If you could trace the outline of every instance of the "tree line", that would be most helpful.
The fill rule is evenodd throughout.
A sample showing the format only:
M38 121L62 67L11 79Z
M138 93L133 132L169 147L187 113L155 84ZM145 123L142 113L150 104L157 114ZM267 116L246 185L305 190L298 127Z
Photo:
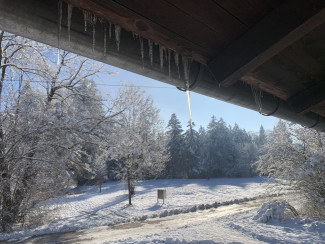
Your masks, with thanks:
M170 153L170 159L166 164L165 177L170 178L200 178L223 177L249 177L257 174L252 166L259 155L261 147L266 141L266 133L262 125L258 134L248 132L244 129L242 129L236 124L232 127L226 124L222 118L218 119L213 115L206 129L201 125L197 132L194 123L188 123L187 130L183 130L176 114L172 114L167 127L167 133L169 140L168 145Z

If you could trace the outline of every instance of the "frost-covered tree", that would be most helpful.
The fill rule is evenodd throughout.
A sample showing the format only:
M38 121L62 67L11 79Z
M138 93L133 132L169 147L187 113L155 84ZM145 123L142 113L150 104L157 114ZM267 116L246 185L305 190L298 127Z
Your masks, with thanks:
M69 185L71 180L70 167L74 154L82 143L86 141L96 144L104 141L99 139L99 125L112 118L108 115L99 115L95 118L82 119L77 115L82 111L73 106L72 98L75 94L76 89L84 79L89 79L102 70L100 65L90 64L87 60L65 52L61 52L60 63L56 64L55 56L56 50L48 47L4 32L0 32L0 42L1 46L0 59L0 107L1 111L0 126L0 221L2 231L10 231L15 223L32 207L38 202L52 196ZM91 120L96 122L91 126L87 126Z
M275 128L270 133L267 141L264 145L265 154L261 156L257 162L257 168L261 174L270 176L278 182L288 187L304 194L308 199L314 203L325 203L325 191L324 184L325 180L324 157L324 144L325 138L324 134L311 129L304 128L300 126L287 123L283 121L279 121Z
M252 143L243 143L239 144L236 144L237 155L235 164L231 170L230 173L231 176L240 177L250 177L254 175L253 164L256 162L258 154L258 150L256 144Z
M248 143L252 143L252 139L250 135L244 130L246 129L241 129L238 125L236 122L233 128L231 128L230 134L231 132L232 141L233 139L234 143L239 144Z
M259 131L259 133L256 139L256 144L260 147L264 145L267 141L267 136L264 128L261 124Z
M105 112L103 99L98 91L95 82L92 80L87 79L80 81L80 85L74 88L73 92L69 93L69 97L64 102L70 105L68 107L70 116L76 117L82 127L86 128L89 130L93 130L95 137L102 138L102 133L110 133L105 120L107 109ZM101 154L98 145L103 143L96 143L92 140L83 140L75 149L76 154L80 157L74 157L71 167L77 180L78 185L81 185L95 177L102 180L104 177L104 172L107 173L103 164L101 160L97 161L97 154ZM103 172L99 172L99 168L102 168ZM96 127L96 131L92 129Z
M229 169L234 166L236 155L236 150L232 139L230 133L229 129L222 118L217 121L215 116L212 116L210 123L208 124L207 137L206 147L203 152L203 159L207 177L215 177L228 175L230 174Z
M246 176L244 177L252 176L253 173L251 164L255 162L257 158L257 148L253 140L251 135L244 130L246 129L241 129L236 123L232 129L231 127L231 136L234 144L235 150L233 153L234 159L233 164L229 165L228 171L228 175L231 176L241 177Z
M167 133L169 137L168 147L169 149L170 154L170 158L166 166L166 173L167 177L173 177L171 178L179 177L183 177L184 170L183 167L183 161L184 143L183 130L181 126L181 124L177 117L175 113L173 113L168 123L167 128Z
M256 164L257 166L257 170L263 175L268 175L273 177L280 178L285 180L290 173L292 172L292 168L299 165L304 159L297 152L292 139L293 139L288 127L287 123L283 121L279 121L272 131L270 133L267 141L264 145L264 149L267 153L260 157Z
M198 167L200 155L200 146L199 135L197 131L193 128L196 124L189 122L188 125L188 130L186 130L183 136L184 136L184 140L183 157L182 161L183 163L182 170L183 168L183 178L193 177L196 174Z
M165 164L169 157L167 149L167 141L163 131L162 122L159 116L159 110L155 107L151 98L146 95L144 91L131 85L124 84L119 90L114 103L117 112L122 111L119 115L118 124L114 126L114 145L111 150L111 159L117 160L115 171L120 179L128 180L129 205L131 202L131 197L134 192L135 181L150 176L156 176L165 169Z
M204 177L205 172L204 157L205 149L207 146L207 133L204 127L202 126L201 125L198 131L199 140L198 144L199 150L199 156L197 168L194 169L194 174L195 172L196 177Z

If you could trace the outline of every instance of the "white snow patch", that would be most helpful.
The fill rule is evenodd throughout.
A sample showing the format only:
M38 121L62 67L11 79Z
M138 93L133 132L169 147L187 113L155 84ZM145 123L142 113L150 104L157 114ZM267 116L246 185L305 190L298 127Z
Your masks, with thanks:
M286 201L284 200L280 201L275 200L268 202L264 203L258 211L257 215L254 218L254 220L258 220L257 221L262 223L266 223L270 221L275 220L281 221L284 220L284 216L285 212Z

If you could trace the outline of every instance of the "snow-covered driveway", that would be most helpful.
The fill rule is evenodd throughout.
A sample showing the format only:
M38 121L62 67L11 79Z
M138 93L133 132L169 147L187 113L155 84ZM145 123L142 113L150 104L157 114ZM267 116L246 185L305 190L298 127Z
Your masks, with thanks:
M125 243L133 243L137 242L144 243L159 243L164 242L177 243L176 239L190 239L202 240L202 238L208 240L218 240L218 242L230 242L261 243L253 237L246 235L227 226L222 224L218 225L217 229L212 229L212 224L217 219L235 214L240 212L247 211L258 208L267 199L263 198L258 200L218 207L205 210L170 216L167 217L122 224L109 227L103 227L95 228L84 231L80 231L68 233L59 233L41 236L25 240L24 243L110 243L114 242ZM188 228L192 234L183 231Z
M116 182L109 182L104 184L102 193L98 193L98 187L85 187L79 188L70 195L44 203L45 208L50 210L49 217L44 224L36 228L1 236L0 240L9 240L13 243L109 243L129 244L138 243L144 244L155 243L198 243L202 244L225 243L325 243L325 222L309 219L305 220L297 218L279 222L263 223L253 220L258 208L265 202L271 200L264 196L268 195L262 178L233 179L192 180L157 180L138 182L132 206L128 206L126 185ZM167 188L167 200L165 204L157 203L157 188ZM293 206L299 205L299 201L292 201ZM284 195L277 198L288 199L288 195Z

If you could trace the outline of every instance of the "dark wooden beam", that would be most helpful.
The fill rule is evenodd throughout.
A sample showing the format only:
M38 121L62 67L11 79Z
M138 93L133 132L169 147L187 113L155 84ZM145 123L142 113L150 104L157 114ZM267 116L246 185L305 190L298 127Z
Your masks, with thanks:
M204 64L207 63L209 55L212 55L202 46L198 45L165 27L137 13L131 9L113 0L63 0L75 6L93 13L100 17L109 21L114 24L120 25L123 28L128 31L132 31L147 39L149 39L166 47L181 54L191 57L195 60Z
M262 64L303 36L325 21L325 0L288 0L274 10L240 38L229 46L220 54L207 64L216 78L222 85L229 86L233 84L242 77L248 73L253 71Z
M311 111L316 108L324 105L325 103L325 85L323 82L319 82L320 85L316 85L300 92L289 99L288 98L288 103L292 106L297 113L304 114Z

